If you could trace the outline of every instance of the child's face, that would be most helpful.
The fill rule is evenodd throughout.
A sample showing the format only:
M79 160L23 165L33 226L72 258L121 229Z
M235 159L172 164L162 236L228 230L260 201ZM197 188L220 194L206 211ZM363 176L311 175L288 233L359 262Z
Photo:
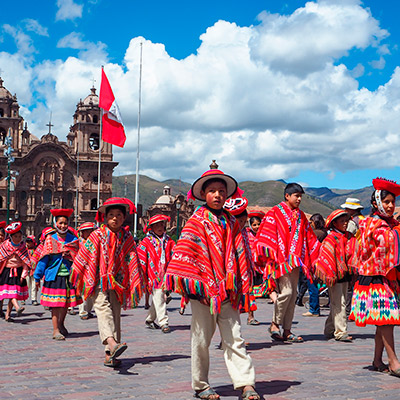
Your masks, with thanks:
M151 225L151 229L156 235L160 237L164 234L165 230L165 223L164 221L160 221Z
M298 193L288 194L288 192L285 196L285 199L288 206L292 209L294 209L299 208L302 198L302 193Z
M349 216L347 215L342 215L334 220L332 223L334 227L338 230L343 233L346 232L348 224L349 218Z
M260 224L262 223L257 219L255 219L251 224L251 228L255 234L256 232L257 234Z
M244 227L247 221L247 215L243 215L241 216L236 218L239 224L240 228L241 231Z
M68 219L66 217L60 216L62 217L58 217L56 223L57 228L61 231L65 231L68 227Z
M12 242L15 244L17 244L21 243L22 239L22 233L20 232L18 232L11 235Z
M125 217L124 213L120 210L115 208L116 209L110 209L106 215L105 218L106 219L106 223L109 229L114 232L118 232L120 230L125 219Z
M202 197L205 197L206 202L209 207L216 210L221 210L227 198L227 191L226 186L221 182L217 181L213 182L206 187L205 191L201 191Z
M34 247L34 243L31 241L26 241L26 247L29 249L33 249Z

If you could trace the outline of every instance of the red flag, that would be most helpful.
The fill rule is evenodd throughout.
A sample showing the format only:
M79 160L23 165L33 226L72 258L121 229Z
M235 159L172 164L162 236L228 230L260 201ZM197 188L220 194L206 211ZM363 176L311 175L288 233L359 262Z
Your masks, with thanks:
M99 101L99 107L104 110L102 121L102 140L120 147L123 147L126 140L124 129L120 112L109 82L103 68L102 73Z

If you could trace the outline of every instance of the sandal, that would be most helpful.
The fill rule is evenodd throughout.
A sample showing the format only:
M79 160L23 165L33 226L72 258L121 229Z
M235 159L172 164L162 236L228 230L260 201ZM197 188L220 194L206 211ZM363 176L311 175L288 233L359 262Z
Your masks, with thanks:
M339 338L335 338L336 341L347 342L353 342L353 340L352 336L351 336L347 334L343 335L343 336Z
M211 396L219 396L214 399L216 400L220 399L220 397L215 391L215 390L210 387L208 387L208 388L202 391L198 392L197 391L194 395L195 398L204 399L211 399Z
M22 315L21 314L25 311L25 307L20 307L17 311L17 315L18 317Z
M152 322L146 321L145 323L146 327L153 330L158 329L160 329L160 326L154 322Z
M56 335L53 335L53 339L57 341L63 341L65 340L65 336L60 333Z
M110 367L113 368L119 368L121 365L121 361L117 359L114 359L110 357L107 360L107 356L104 362L104 366Z
M373 361L372 363L371 370L374 371L382 373L388 373L389 371L389 367L388 365L383 363L378 366L374 365Z
M254 390L248 390L244 392L243 391L241 398L242 396L242 400L259 400L261 399L259 394Z
M272 331L270 326L268 329L268 331L272 339L273 340L278 341L282 341L284 340L280 331L281 330Z
M162 332L165 333L170 333L171 331L171 330L168 325L164 325L161 329Z
M247 321L247 325L259 325L260 323L259 321L254 318L252 319Z
M400 377L400 368L399 368L395 370L392 370L389 366L389 374L393 376Z
M118 343L110 352L110 359L114 359L120 356L128 347L126 343Z
M14 322L14 319L10 317L9 318L5 318L6 323L7 322L11 322L10 323Z
M292 333L290 333L290 334L283 338L283 340L288 342L295 343L299 343L304 342L303 338Z

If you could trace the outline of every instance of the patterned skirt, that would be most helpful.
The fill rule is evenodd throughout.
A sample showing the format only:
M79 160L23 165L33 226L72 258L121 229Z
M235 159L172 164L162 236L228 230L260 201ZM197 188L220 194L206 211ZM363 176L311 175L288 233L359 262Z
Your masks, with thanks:
M21 280L23 269L22 267L17 268L17 272L16 276L10 276L10 268L5 267L0 275L0 300L8 299L25 300L29 297L29 293L27 284L26 279Z
M78 296L77 297L76 291L72 284L69 281L69 276L61 276L57 275L54 281L44 281L41 293L41 305L49 307L73 307L78 305L82 303L82 299Z
M399 287L397 281L390 281L382 276L360 276L356 282L354 288L352 302L352 310L349 319L354 320L357 326L376 325L400 325L400 308Z

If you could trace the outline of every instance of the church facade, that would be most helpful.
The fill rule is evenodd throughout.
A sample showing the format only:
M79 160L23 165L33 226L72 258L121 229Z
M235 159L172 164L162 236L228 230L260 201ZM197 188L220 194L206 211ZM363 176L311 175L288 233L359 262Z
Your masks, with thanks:
M11 135L14 161L8 165L8 157L1 152L0 157L0 220L6 220L8 208L10 221L18 220L22 222L26 234L38 236L43 228L51 224L50 208L73 208L75 213L71 218L71 226L89 221L94 222L97 206L99 150L101 144L100 200L100 204L112 195L112 173L118 163L113 162L112 145L99 140L101 115L99 105L99 99L95 88L91 88L91 93L77 104L66 142L60 141L51 131L51 121L48 125L50 131L39 138L30 133L24 119L19 113L19 107L16 96L11 94L3 85L3 81L0 77L0 149L6 149L7 136ZM11 169L10 191L7 190L8 169ZM9 192L9 208L6 204Z

